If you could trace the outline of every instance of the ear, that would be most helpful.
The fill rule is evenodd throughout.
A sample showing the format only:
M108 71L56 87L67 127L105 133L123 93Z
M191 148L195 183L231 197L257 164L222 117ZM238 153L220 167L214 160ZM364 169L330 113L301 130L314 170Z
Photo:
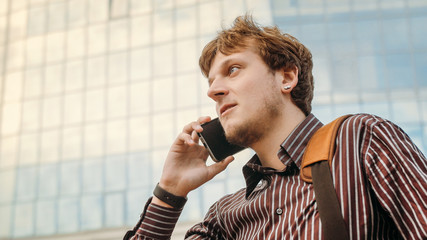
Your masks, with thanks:
M290 93L294 87L298 84L298 69L295 65L291 67L284 69L286 68L281 69L282 80L281 85L282 83L282 87L281 89L283 93Z

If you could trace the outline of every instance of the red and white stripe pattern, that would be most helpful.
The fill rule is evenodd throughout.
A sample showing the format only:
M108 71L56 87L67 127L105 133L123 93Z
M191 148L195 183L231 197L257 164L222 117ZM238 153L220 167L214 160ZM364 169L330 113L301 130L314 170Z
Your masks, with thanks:
M337 148L331 169L337 195L341 204L341 208L351 239L427 239L427 160L404 132L391 122L372 115L360 114L348 118L343 124L337 136ZM300 179L299 168L306 145L311 136L322 124L313 115L309 115L282 144L278 156L288 167L282 171L261 167L256 156L250 160L243 170L248 187L222 198L211 207L203 221L190 229L185 239L322 239L322 232L313 187ZM134 239L168 239L179 215L179 210L166 209L150 204L144 216L145 217Z

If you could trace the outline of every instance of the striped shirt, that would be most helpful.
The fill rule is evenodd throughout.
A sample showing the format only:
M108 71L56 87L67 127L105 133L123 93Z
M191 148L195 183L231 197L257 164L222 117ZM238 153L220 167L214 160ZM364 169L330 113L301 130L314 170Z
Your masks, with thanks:
M339 130L336 141L337 145L331 168L332 176L342 213L351 239L427 239L427 159L402 130L391 122L372 115L360 114L346 119ZM307 144L313 133L323 125L315 116L309 115L290 135L281 145L278 156L287 167L283 171L262 167L256 155L242 168L247 186L235 193L223 197L211 207L202 222L192 227L186 234L187 239L322 239L322 229L312 184L305 183L300 177L300 164ZM135 235L132 239L169 239L182 210L165 208L152 204L148 201Z

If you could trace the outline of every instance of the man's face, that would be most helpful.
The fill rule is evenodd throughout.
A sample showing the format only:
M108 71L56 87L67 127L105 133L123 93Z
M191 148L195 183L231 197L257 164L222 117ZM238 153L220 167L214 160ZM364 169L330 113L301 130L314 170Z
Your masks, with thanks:
M216 102L216 110L226 133L227 139L233 143L244 146L250 146L260 140L267 131L271 130L270 122L279 116L283 107L283 102L281 90L281 78L278 71L271 71L258 54L249 49L245 49L240 52L234 53L228 56L218 52L214 59L209 72L209 85L208 96Z

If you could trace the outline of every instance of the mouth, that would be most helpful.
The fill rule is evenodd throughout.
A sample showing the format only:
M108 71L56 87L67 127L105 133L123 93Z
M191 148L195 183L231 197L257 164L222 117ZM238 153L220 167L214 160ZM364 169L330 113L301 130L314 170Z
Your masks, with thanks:
M220 109L220 113L221 117L223 115L236 106L238 104L227 104L223 105Z

